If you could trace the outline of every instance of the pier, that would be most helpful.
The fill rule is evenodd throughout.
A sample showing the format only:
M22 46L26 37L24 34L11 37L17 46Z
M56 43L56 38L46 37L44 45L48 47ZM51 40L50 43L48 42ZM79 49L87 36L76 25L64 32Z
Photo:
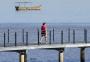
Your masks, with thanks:
M60 35L59 33L60 37L60 41L56 41L55 39L56 39L55 33L55 29L53 27L53 29L48 31L48 43L40 43L41 36L40 35L40 31L38 28L36 32L37 32L36 38L37 36L37 41L33 42L30 42L29 40L30 36L33 36L28 32L23 30L25 29L23 29L20 31L22 35L20 37L22 38L22 42L19 42L18 39L18 33L15 31L11 32L10 29L6 29L8 30L6 32L2 32L2 37L3 41L1 42L0 43L0 51L11 52L17 52L19 55L19 62L27 62L27 52L25 51L32 49L45 49L54 50L58 51L58 62L64 62L64 54L65 48L80 48L80 62L85 62L85 48L89 48L90 46L90 42L89 42L90 40L88 40L89 32L88 30L84 28L85 29L70 29L70 28L65 30L67 30L67 37L66 36L65 38L65 33L63 29L59 31ZM79 31L79 30L83 31L82 36L83 34L82 38L83 36L83 41L79 41L76 39L77 35L80 35L75 33L77 33L77 30ZM14 40L11 42L10 39L13 38L9 35L11 35L10 33L13 33L13 36L12 34ZM64 39L66 38L68 39L65 41Z

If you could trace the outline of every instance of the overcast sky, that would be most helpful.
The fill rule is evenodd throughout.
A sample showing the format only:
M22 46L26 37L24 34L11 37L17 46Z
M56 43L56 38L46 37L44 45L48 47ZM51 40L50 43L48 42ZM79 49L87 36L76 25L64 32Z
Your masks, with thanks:
M68 23L90 23L90 0L28 0L33 3L28 4L31 5L31 4L33 5L37 5L41 4L42 5L42 9L39 11L30 11L26 12L22 11L24 12L19 12L15 11L15 5L18 5L14 2L17 2L21 0L1 0L0 3L0 23L33 23L46 22L55 23L53 22Z

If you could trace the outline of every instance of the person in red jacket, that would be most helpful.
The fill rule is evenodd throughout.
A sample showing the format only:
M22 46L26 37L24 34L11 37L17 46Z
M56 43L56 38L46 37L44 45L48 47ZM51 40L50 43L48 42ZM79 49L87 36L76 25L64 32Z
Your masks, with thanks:
M41 30L41 42L43 39L44 36L46 43L47 41L47 27L46 23L42 23Z

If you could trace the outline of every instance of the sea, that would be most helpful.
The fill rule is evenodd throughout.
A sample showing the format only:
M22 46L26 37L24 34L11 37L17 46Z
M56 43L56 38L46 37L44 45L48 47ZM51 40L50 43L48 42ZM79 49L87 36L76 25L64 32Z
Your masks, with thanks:
M47 24L48 36L48 41L50 40L49 37L50 39L49 35L51 30L51 43L61 43L61 31L63 31L63 42L66 43L73 43L73 30L75 30L75 43L84 43L84 31L86 28L87 32L87 41L89 44L90 40L90 24L88 23L45 23ZM14 43L15 40L14 37L15 32L17 32L17 42L22 42L22 31L24 28L24 42L26 42L26 32L28 32L28 39L29 43L37 43L38 38L37 35L38 37L37 32L38 29L40 34L40 30L42 23L0 23L0 45L2 44L4 40L3 39L3 34L5 31L6 35L6 43L8 43L8 38L7 35L8 37L7 33L9 28L9 39L10 37L9 41L10 43ZM39 49L30 49L32 50L27 50L27 62L59 62L58 59L58 53L60 53L56 50ZM64 62L80 62L80 48L65 48L64 55ZM0 52L0 62L19 62L19 54L16 52L12 52L6 51L8 52L4 51L6 52L2 51L4 52ZM85 62L90 62L90 48L85 48ZM68 42L68 39L68 30L70 30L70 38ZM53 28L54 30L54 42L53 39Z

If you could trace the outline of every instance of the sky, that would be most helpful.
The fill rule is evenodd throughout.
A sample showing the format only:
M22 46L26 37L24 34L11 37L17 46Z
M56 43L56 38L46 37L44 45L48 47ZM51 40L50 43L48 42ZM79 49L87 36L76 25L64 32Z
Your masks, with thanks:
M0 12L0 23L37 23L46 22L50 23L48 22L53 23L90 23L90 0L1 0L0 3L0 9L1 7ZM39 11L22 11L18 12L15 10L15 6L18 5L15 3L20 1L24 1L33 2L31 3L27 6L34 5L42 5L41 10ZM21 5L23 5L22 3ZM26 3L25 5L27 5Z

